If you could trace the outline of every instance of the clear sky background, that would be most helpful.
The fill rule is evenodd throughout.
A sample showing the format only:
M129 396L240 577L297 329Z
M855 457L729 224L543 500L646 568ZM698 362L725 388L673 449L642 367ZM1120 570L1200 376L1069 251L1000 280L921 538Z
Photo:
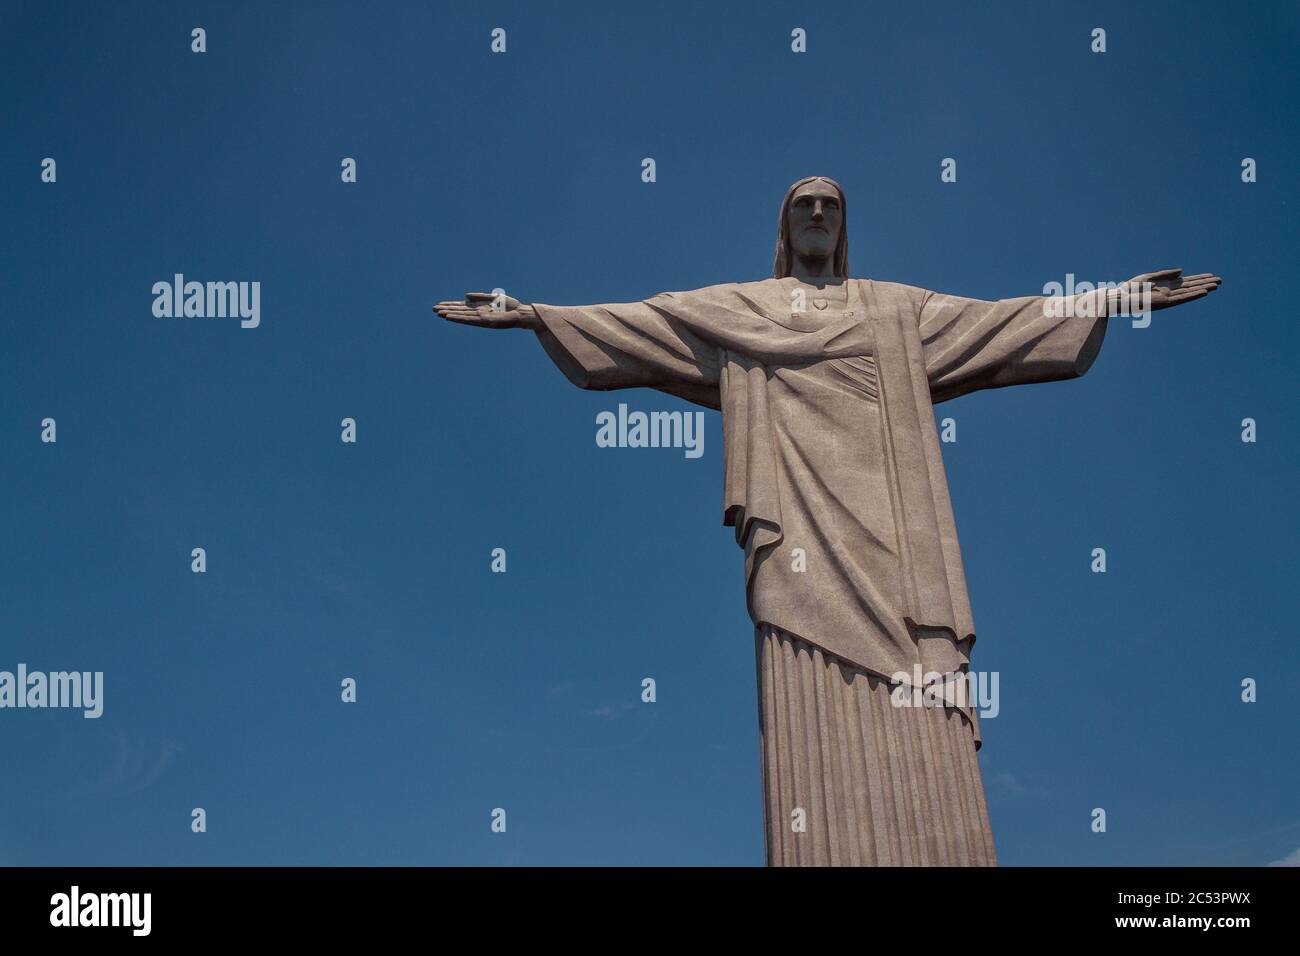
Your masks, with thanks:
M973 667L1000 673L1001 714L984 722L980 761L1002 864L1268 864L1300 849L1296 561L1298 12L1295 4L911 4L895 11L864 3L602 4L5 4L0 7L0 212L4 279L0 358L0 669L105 671L105 712L0 710L0 864L762 864L753 630L744 607L742 555L721 520L721 421L708 411L705 451L597 448L595 415L624 401L637 410L691 408L656 392L586 393L568 384L529 333L466 329L431 315L433 301L500 285L527 302L610 302L770 274L778 202L793 179L824 173L846 187L852 273L983 299L1036 294L1051 280L1117 280L1168 266L1223 275L1223 289L1137 329L1114 321L1095 367L1079 381L979 393L938 407L958 422L958 443L943 446L979 636ZM178 272L197 280L261 281L261 324L153 317L151 285ZM208 573L190 573L191 548L207 548ZM357 678L359 702L340 703L340 680ZM357 158L359 182L340 182L340 159ZM940 183L942 158L958 159L958 183ZM1090 573L1092 548L1107 549L1109 573ZM190 833L191 808L207 809L208 833ZM490 54L489 32L507 29L508 53ZM494 547L508 549L508 573L489 573ZM492 808L508 810L508 833L489 832ZM341 418L358 420L358 443L340 442ZM58 420L58 444L40 443L44 417ZM808 53L790 52L792 28L808 30ZM1242 678L1258 680L1258 703L1240 702ZM190 52L192 27L206 28L208 53ZM40 182L42 158L57 159L58 183ZM1090 832L1092 808L1107 809L1108 833ZM1257 419L1258 443L1240 441L1242 418ZM658 681L658 703L640 703L645 676ZM1258 161L1258 183L1240 181L1242 158ZM1108 53L1089 52L1096 26L1107 29ZM642 158L657 160L657 183L640 181Z

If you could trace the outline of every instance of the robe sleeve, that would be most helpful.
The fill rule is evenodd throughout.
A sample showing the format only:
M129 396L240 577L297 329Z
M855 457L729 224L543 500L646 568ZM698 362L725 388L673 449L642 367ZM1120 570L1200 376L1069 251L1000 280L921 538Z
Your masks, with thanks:
M1060 315L1062 300L1036 296L987 301L928 292L923 298L919 311L920 332L932 401L937 403L982 389L1069 379L1083 375L1095 360L1105 332L1106 317Z
M641 302L580 306L555 306L535 303L533 307L545 326L536 333L549 356L572 383L583 389L605 390L648 386L713 409L719 409L720 354L717 346L702 339L688 328L680 315L685 299L681 294L665 293Z

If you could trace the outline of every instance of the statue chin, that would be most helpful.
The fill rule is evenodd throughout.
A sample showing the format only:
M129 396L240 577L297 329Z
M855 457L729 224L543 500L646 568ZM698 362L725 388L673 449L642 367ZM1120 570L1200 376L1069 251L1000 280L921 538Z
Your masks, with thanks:
M797 257L805 260L822 261L830 259L834 251L834 241L828 235L825 242L803 239L797 243L793 244L793 250Z

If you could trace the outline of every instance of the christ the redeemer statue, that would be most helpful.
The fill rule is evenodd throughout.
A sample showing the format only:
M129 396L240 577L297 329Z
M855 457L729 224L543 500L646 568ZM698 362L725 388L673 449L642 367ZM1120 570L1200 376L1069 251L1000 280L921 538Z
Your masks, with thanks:
M767 861L773 865L994 865L995 853L976 753L980 743L977 713L969 704L895 707L890 677L903 673L966 673L975 634L932 405L976 390L1075 378L1091 367L1118 299L1114 289L1053 301L1040 296L984 301L849 276L844 192L835 181L816 176L794 183L781 203L773 278L656 295L640 302L583 306L526 305L501 294L477 293L433 307L448 320L488 328L528 327L571 382L586 390L650 387L722 412L725 453L724 517L744 552L747 605L755 626ZM1138 276L1118 292L1147 288L1153 311L1203 297L1220 285L1219 277L1168 270Z

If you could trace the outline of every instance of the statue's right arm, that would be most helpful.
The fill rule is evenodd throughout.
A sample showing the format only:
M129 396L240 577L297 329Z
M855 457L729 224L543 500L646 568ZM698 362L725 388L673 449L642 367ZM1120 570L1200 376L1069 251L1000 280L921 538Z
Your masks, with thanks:
M434 311L450 321L489 328L526 328L535 331L546 353L572 383L584 389L602 390L637 387L656 388L715 409L719 403L720 362L717 346L698 337L672 312L670 304L661 296L647 301L583 306L527 305L502 294L468 293L464 301L447 300L434 306Z

